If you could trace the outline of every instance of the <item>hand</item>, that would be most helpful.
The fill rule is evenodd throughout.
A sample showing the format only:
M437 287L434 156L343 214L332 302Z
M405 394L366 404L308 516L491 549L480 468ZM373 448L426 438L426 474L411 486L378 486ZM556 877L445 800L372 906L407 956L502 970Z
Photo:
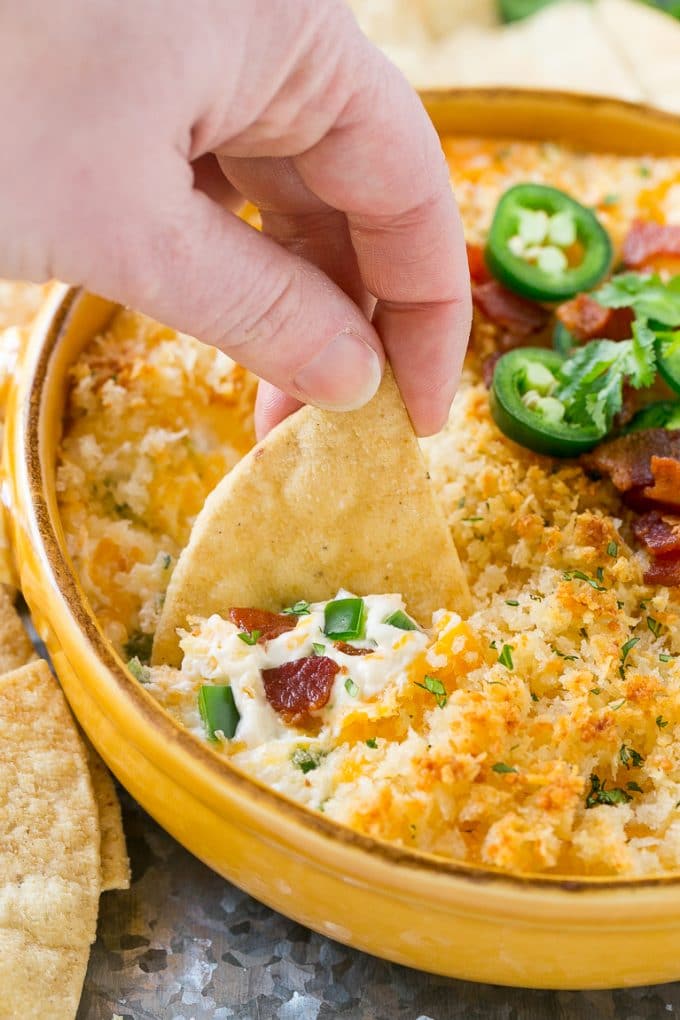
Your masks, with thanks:
M115 0L12 0L0 7L0 57L3 69L0 111L4 140L0 153L0 274L42 281L55 276L107 295L215 345L268 381L258 396L257 421L260 435L303 401L344 410L362 405L375 392L387 354L417 430L426 435L442 426L455 390L470 325L469 281L462 232L438 139L417 98L398 71L362 36L341 0L143 0L131 5ZM233 214L244 196L261 208L263 236Z

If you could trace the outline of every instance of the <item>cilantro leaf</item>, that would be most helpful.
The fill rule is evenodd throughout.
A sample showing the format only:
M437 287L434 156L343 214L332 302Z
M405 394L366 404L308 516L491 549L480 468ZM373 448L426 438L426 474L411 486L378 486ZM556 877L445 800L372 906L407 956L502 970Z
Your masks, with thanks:
M642 274L634 272L628 272L615 275L591 295L600 305L610 308L632 307L640 318L649 319L669 327L680 327L680 275L674 277L665 283L658 274Z
M629 375L630 383L636 388L648 387L653 383L656 373L656 334L649 326L645 318L637 318L632 325L633 336L629 360L630 371Z
M597 774L592 773L590 777L591 788L586 797L586 808L589 809L599 805L615 806L619 804L630 802L632 799L631 795L621 788L613 788L607 791L605 779L601 781Z

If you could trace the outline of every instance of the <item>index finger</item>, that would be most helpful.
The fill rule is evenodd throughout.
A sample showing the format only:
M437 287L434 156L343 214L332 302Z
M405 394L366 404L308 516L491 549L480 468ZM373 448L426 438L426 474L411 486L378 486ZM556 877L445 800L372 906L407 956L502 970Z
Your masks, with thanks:
M306 185L328 204L345 212L361 274L367 289L379 299L374 319L416 429L423 435L437 431L444 423L457 386L470 329L471 315L470 283L462 225L452 192L445 159L436 133L417 95L394 67L368 43L358 67L353 97L329 132L311 148L294 159Z

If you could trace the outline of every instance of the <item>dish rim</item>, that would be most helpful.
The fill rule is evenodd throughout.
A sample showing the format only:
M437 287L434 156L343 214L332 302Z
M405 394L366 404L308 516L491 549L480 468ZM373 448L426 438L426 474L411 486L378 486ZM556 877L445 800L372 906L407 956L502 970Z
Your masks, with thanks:
M456 880L472 886L486 885L513 890L551 890L570 894L601 893L663 888L680 886L680 871L648 877L574 876L506 872L404 847L361 833L289 798L243 772L174 720L132 676L101 630L53 520L47 493L47 470L40 433L44 398L50 387L49 368L79 300L88 297L82 288L54 284L44 306L48 313L45 319L41 316L37 335L32 339L22 378L23 403L18 414L17 430L29 496L27 503L30 533L40 539L36 552L43 569L48 571L51 586L62 601L90 655L94 655L116 685L117 692L143 720L156 742L165 740L174 757L173 779L181 785L184 772L180 765L183 757L198 765L213 785L230 787L235 795L257 800L270 816L282 816L298 828L311 829L322 839L351 848L387 864L434 876L441 882ZM680 136L680 117L639 104L597 96L518 89L441 89L421 93L426 106L429 100L519 97L524 100L559 96L570 103L601 104L628 109L637 116L649 114L661 123L671 120Z

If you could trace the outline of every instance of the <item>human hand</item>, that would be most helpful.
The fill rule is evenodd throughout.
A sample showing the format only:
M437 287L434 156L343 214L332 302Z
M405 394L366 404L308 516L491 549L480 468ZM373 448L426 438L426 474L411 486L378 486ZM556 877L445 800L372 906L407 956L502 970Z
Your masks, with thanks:
M257 423L261 435L302 401L345 410L362 405L376 391L386 352L416 428L424 435L441 428L455 390L470 326L469 279L461 227L439 143L419 101L399 72L362 36L342 0L140 0L134 5L112 0L13 1L0 7L0 52L3 69L0 114L5 140L0 153L0 274L40 281L56 276L125 303L216 346L265 379L258 398ZM263 236L233 215L244 196L262 211Z

